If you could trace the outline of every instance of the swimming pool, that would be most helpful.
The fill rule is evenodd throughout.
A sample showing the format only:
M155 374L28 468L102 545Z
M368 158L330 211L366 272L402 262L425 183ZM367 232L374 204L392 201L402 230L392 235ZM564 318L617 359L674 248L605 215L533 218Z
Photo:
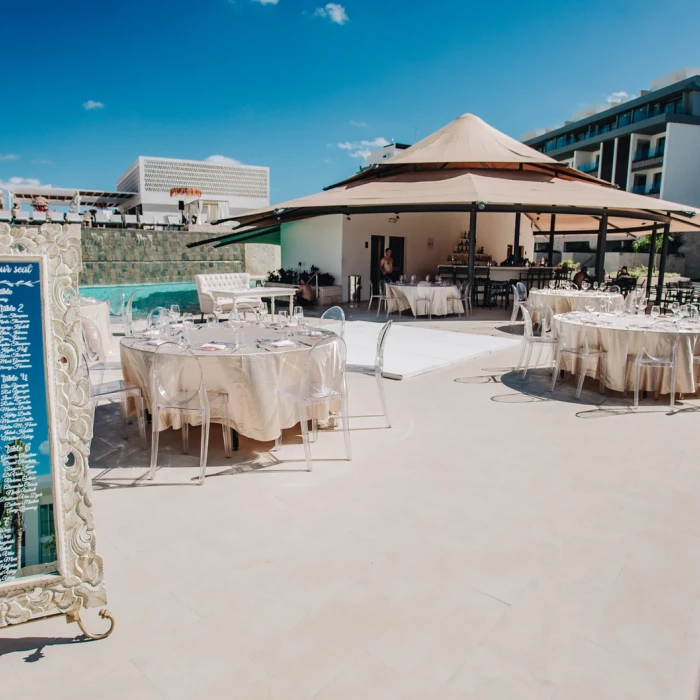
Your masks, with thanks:
M168 307L172 304L178 304L182 312L199 313L199 305L195 282L169 283L126 285L92 286L80 287L79 294L83 297L90 297L110 303L111 314L118 314L121 308L122 295L127 299L134 292L133 313L135 318L145 317L152 309L158 306Z

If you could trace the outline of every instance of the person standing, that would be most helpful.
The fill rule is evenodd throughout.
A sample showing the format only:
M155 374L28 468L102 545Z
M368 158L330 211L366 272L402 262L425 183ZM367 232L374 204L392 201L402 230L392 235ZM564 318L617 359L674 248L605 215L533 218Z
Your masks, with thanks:
M384 257L381 259L379 267L380 267L380 272L384 282L391 283L392 281L393 267L393 263L392 252L390 248L386 248Z

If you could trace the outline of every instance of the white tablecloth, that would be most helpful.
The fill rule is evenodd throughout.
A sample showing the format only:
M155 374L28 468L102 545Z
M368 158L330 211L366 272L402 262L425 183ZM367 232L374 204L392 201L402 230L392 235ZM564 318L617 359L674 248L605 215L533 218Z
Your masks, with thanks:
M457 287L453 285L419 287L415 285L387 284L388 313L410 309L414 315L428 315L425 302L415 302L419 297L426 296L430 301L432 315L441 316L460 313L464 311L462 303L459 299L459 292Z
M624 298L621 294L604 292L566 290L558 289L554 290L546 289L531 289L529 293L529 308L534 323L539 323L540 306L546 304L551 308L554 314L560 314L575 311L584 311L586 303L590 301L595 305L594 311L600 312L605 311L604 306L607 301L613 303L609 310L613 311L624 306Z
M304 363L311 349L308 345L299 345L293 349L267 351L256 347L256 340L263 338L282 338L278 332L251 325L243 329L244 345L234 353L196 351L201 364L206 390L228 393L231 424L240 434L259 441L273 441L280 435L281 429L289 428L299 423L300 417L297 398L294 391L278 391L285 388L295 389L301 385ZM143 339L123 339L120 345L122 370L125 379L134 383L142 389L147 405L151 406L151 371L154 346L146 345ZM198 326L191 333L192 344L207 342L234 342L233 331L223 326L216 328ZM178 373L179 358L172 355L172 370L166 365L165 372L177 377L179 389L191 389L194 379ZM170 427L181 428L181 416L177 413L163 415L160 430ZM328 416L328 405L319 407L316 417L322 420ZM187 422L195 426L200 423L198 415L189 413ZM315 343L319 338L303 337L304 342ZM211 421L218 421L220 417L213 413ZM329 409L336 410L335 403Z
M88 319L94 323L99 331L104 351L108 352L111 342L110 317L109 303L106 301L91 300L86 298L80 298L80 316Z
M625 315L618 319L612 314L599 314L593 313L593 323L587 321L587 314L564 314L555 316L555 327L564 337L565 343L574 347L582 338L581 334L586 331L590 347L598 346L607 352L607 366L605 370L605 385L614 391L633 390L634 386L633 364L636 356L644 341L645 331L656 320L648 315ZM700 332L700 324L685 323L680 326L677 366L676 391L683 393L694 393L693 351ZM670 393L670 370L665 368L650 368L642 370L641 389ZM648 348L652 353L664 343L654 342L663 334L656 332L647 334ZM596 377L597 359L591 356L587 370L589 376ZM572 371L574 358L564 354L562 368Z

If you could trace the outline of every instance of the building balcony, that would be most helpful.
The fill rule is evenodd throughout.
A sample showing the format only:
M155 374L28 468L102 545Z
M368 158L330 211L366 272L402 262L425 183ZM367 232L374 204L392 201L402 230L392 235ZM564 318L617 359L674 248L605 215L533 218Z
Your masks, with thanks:
M599 161L597 160L592 163L584 163L577 166L577 168L580 172L587 173L597 172L599 169Z
M658 158L663 158L665 150L665 146L661 146L653 149L649 148L638 149L635 153L633 160L633 162L643 161Z
M650 185L637 185L632 187L632 192L636 194L645 195L647 196L658 197L660 193L661 185L660 183L654 183Z

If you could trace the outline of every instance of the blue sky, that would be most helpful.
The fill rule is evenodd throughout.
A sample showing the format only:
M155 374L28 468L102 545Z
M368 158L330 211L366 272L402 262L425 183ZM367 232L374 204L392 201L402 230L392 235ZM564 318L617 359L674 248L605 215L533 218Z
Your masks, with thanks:
M362 141L393 140L412 143L465 112L472 112L514 137L534 128L560 124L583 106L604 101L614 91L637 92L652 79L686 65L700 65L697 35L700 11L698 0L552 2L444 0L428 3L411 0L344 0L328 4L320 0L126 0L116 3L38 1L12 3L3 10L3 44L5 84L10 86L0 114L0 182L20 177L58 186L115 189L117 177L140 155L203 159L215 154L271 168L271 200L275 202L309 193L351 174L358 168Z

